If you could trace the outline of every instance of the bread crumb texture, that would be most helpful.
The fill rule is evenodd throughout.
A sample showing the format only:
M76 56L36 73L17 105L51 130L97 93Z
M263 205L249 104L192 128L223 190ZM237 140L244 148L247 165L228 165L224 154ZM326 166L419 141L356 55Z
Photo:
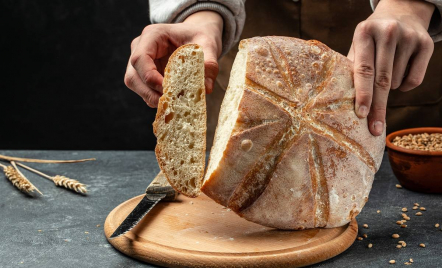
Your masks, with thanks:
M163 85L163 94L160 98L156 118L154 124L154 132L157 138L156 154L159 165L174 188L187 196L196 197L199 193L204 173L206 137L206 110L204 76L204 57L202 49L199 45L190 44L178 48L171 56L165 70Z

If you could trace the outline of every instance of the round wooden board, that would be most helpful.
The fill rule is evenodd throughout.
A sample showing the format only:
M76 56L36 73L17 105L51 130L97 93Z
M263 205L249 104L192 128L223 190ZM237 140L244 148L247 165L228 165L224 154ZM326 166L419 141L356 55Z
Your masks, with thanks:
M343 227L328 229L312 229L300 231L286 231L269 228L244 220L231 211L216 203L204 195L194 199L180 195L176 202L161 202L154 207L135 228L122 236L109 240L112 233L139 202L144 195L139 195L119 205L108 215L104 226L105 234L111 244L117 249L127 255L140 260L161 266L172 267L295 267L304 266L320 262L333 257L345 251L355 240L358 228L356 220Z

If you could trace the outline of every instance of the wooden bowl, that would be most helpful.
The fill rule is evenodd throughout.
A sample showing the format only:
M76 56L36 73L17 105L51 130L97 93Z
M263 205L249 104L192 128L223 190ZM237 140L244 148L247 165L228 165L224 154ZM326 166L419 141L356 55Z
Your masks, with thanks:
M415 128L402 130L391 133L386 138L386 144L388 151L389 160L393 171L402 186L408 189L415 191L429 193L442 193L442 152L440 151L434 152L402 148L393 144L392 142L396 136L402 136L410 134L433 133L442 133L442 128L430 127L426 128Z

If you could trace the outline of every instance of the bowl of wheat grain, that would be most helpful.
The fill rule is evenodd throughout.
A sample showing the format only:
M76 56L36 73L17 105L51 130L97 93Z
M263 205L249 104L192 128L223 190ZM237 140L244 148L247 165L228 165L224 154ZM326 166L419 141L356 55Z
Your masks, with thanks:
M414 128L397 131L390 134L386 137L386 145L388 149L389 160L393 171L402 186L406 188L414 191L430 193L442 193L442 128L432 127L427 128Z

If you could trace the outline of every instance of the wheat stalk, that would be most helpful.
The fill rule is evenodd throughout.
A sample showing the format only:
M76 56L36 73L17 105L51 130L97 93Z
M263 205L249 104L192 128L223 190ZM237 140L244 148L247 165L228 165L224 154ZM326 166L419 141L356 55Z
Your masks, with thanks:
M90 161L97 160L94 158L85 159L73 160L46 160L38 159L24 158L14 157L2 155L0 153L0 159L2 159L8 161L30 162L37 163L76 163Z
M54 182L55 185L69 189L73 190L80 193L85 194L87 193L86 185L79 182L79 181L62 176L58 175L52 177L48 175L30 167L21 163L17 163L18 165L35 173Z
M34 190L43 195L23 174L19 171L13 160L12 163L11 161L12 166L7 166L0 164L0 167L2 167L5 175L11 182L13 185L21 191L27 193L33 192Z

